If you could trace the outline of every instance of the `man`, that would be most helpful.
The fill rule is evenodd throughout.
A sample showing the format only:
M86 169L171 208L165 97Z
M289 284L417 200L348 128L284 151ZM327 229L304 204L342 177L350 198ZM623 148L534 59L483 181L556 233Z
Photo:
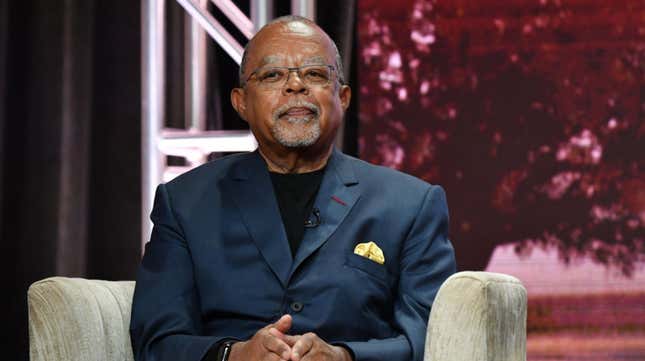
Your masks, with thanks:
M247 121L259 144L256 152L222 158L187 173L158 188L151 218L155 224L137 279L131 322L132 342L136 360L323 361L372 360L405 361L422 359L429 310L439 285L455 270L453 250L447 238L448 215L443 189L390 169L370 165L333 150L334 137L350 101L351 89L344 84L339 54L333 41L315 23L300 17L283 17L262 28L248 44L240 70L240 86L231 92L231 102L241 117Z

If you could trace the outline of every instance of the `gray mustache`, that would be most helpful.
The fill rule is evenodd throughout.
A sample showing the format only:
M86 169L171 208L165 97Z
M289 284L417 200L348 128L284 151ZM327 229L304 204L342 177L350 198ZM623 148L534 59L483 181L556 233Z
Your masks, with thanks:
M294 102L289 102L281 106L274 111L273 114L274 119L276 119L287 112L291 108L297 107L306 108L313 112L315 116L318 115L320 111L318 106L312 103L305 101L292 101Z

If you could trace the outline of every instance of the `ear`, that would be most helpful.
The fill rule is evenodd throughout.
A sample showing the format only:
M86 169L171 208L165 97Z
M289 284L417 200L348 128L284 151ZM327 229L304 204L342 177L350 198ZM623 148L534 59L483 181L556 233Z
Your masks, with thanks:
M230 100L232 105L238 114L243 120L247 121L246 112L246 96L244 88L232 88L230 96Z
M349 106L351 98L351 88L347 85L341 85L341 86L339 90L339 96L341 101L341 105L343 109L343 111L346 111Z

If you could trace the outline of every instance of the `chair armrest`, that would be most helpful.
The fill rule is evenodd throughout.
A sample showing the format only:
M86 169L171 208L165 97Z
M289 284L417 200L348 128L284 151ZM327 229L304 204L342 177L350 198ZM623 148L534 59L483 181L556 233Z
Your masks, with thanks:
M521 282L515 277L497 273L468 271L454 274L445 281L438 292L431 310L426 341L424 361L526 361L526 319L527 293Z
M59 360L133 360L132 351L129 334L129 323L134 285L134 281L124 281L118 282L59 277L52 277L33 283L28 290L30 361Z

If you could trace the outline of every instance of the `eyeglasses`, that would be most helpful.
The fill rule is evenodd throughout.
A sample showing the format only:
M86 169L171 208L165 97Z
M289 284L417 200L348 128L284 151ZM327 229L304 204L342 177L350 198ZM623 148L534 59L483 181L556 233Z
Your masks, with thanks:
M313 86L321 87L329 85L331 83L335 67L331 65L321 64L316 65L306 65L298 67L277 67L269 66L257 68L247 78L244 84L250 81L254 76L260 87L271 89L282 88L285 84L290 76L291 72L296 72L299 78L308 86L315 87Z

